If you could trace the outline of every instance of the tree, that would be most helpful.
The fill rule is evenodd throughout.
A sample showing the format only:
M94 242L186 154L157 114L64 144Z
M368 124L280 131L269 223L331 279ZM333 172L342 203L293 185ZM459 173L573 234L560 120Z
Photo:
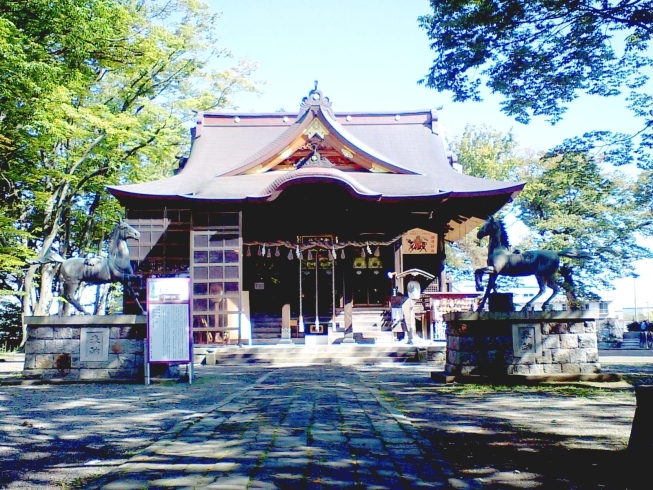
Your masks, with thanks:
M468 126L463 136L451 145L459 154L459 160L465 172L478 177L492 177L505 176L510 179L526 182L526 186L511 205L510 211L531 230L531 234L522 238L522 242L515 245L522 250L541 248L556 250L572 247L592 253L594 258L581 262L563 259L564 272L571 280L571 270L579 298L594 297L595 293L610 288L613 279L634 273L633 263L638 260L653 257L651 251L637 244L637 233L651 224L650 201L642 205L651 186L644 186L649 180L640 178L638 182L633 182L620 173L603 170L600 160L583 152L571 151L571 146L564 144L541 156L522 152L510 134L504 135L486 127ZM472 270L485 265L488 250L471 234L448 247L448 265L458 278L469 278Z
M458 162L462 167L464 173L475 177L517 181L523 175L520 171L534 156L521 150L512 133L503 134L485 125L478 126L472 125L467 125L462 136L455 138L451 143L452 150L458 157ZM447 267L456 280L472 280L472 271L476 269L487 265L487 246L477 240L474 233L470 233L456 242L447 244ZM507 277L501 277L501 283L511 282Z
M477 126L467 124L461 138L453 142L452 149L458 156L458 161L466 174L478 177L503 181L508 180L517 181L516 170L523 165L524 159L529 157L521 153L512 132L503 134L485 125Z
M554 150L522 169L522 175L529 181L517 199L518 217L533 231L533 238L536 246L555 250L571 247L590 252L594 257L581 263L563 258L563 263L574 271L574 281L578 288L579 297L591 297L596 292L610 288L612 279L634 274L634 261L653 257L653 252L637 244L637 233L650 222L650 213L638 203L637 185L619 172L608 172L602 169L598 161L585 153L574 153Z
M419 17L420 26L427 31L435 57L432 67L420 83L440 91L451 90L455 101L481 100L480 86L484 82L491 92L503 95L502 111L523 123L528 123L533 116L545 115L553 122L560 120L568 105L581 93L615 96L627 89L629 106L643 120L638 145L633 152L632 135L599 132L586 135L585 144L592 149L612 144L620 148L605 155L606 161L617 165L636 161L645 169L652 165L649 151L653 145L653 95L642 91L648 80L647 70L653 63L647 51L653 34L653 0L616 1L612 0L497 0L431 0L433 13Z
M194 0L66 0L59 2L32 0L18 2L4 2L0 8L0 69L9 76L0 76L0 194L0 219L0 230L38 254L54 247L64 256L101 253L103 241L121 214L118 204L106 194L105 185L140 181L171 174L179 157L188 150L187 123L193 110L206 110L232 106L231 98L236 92L256 90L249 78L256 65L243 61L228 70L209 71L207 61L230 53L216 47L216 18L205 5ZM24 276L4 269L4 276L16 292L22 288L24 313L45 314L52 300L54 268L31 266Z

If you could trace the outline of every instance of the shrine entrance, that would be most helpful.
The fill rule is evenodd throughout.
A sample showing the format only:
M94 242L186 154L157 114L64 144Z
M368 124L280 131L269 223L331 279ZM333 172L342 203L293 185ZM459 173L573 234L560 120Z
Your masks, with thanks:
M387 304L390 296L392 284L386 272L395 270L393 253L391 247L377 247L373 250L368 247L362 247L351 250L354 255L349 272L349 277L353 306L379 306Z
M301 286L299 291L300 303L300 314L303 318L306 325L314 325L313 331L320 332L325 329L319 327L320 324L327 323L336 317L337 300L341 297L341 288L336 288L336 261L331 251L323 249L316 249L304 254L304 258L301 262ZM332 237L321 237L318 239L332 243ZM301 237L305 240L309 237Z
M387 305L391 294L392 282L386 273L395 270L395 244L375 245L356 244L344 246L334 235L311 235L297 237L297 242L301 247L301 260L298 262L298 250L273 244L265 247L260 243L245 246L244 290L249 291L251 312L258 316L278 316L284 304L290 304L292 318L302 317L305 325L327 323L339 314L347 302L351 301L354 307L377 306Z

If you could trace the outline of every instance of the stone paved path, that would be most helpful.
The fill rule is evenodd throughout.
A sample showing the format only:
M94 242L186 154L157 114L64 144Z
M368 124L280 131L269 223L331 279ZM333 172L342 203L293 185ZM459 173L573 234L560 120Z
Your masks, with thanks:
M613 386L525 387L443 386L430 380L430 365L392 363L367 366L198 366L198 381L192 385L169 383L150 385L64 385L0 384L0 489L19 490L174 488L179 489L223 488L384 488L443 487L462 489L552 488L566 490L637 488L623 478L632 473L626 448L635 407L633 388ZM653 364L627 359L627 363L606 363L606 372L627 372L632 381L653 383Z
M217 489L242 488L349 488L357 486L372 489L401 488L443 488L452 472L443 458L422 438L407 417L385 401L382 393L355 370L339 367L277 369L262 375L250 386L224 399L210 412L180 423L164 437L108 475L87 488L117 489L190 488Z

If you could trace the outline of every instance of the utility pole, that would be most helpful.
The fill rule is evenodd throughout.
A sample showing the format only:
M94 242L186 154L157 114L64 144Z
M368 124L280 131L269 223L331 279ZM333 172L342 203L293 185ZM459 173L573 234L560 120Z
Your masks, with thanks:
M633 278L634 290L634 311L635 309L634 317L634 321L637 322L638 320L637 298L636 291L636 278Z

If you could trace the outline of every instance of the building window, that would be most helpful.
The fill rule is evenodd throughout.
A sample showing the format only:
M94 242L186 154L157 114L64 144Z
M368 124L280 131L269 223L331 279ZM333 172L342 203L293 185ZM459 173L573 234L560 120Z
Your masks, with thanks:
M243 309L241 303L241 282L242 270L241 237L238 213L204 213L193 226L191 243L192 313L194 343L199 344L217 344L238 341L241 315Z
M602 312L608 312L608 303L606 302L600 302L599 305L599 310Z

